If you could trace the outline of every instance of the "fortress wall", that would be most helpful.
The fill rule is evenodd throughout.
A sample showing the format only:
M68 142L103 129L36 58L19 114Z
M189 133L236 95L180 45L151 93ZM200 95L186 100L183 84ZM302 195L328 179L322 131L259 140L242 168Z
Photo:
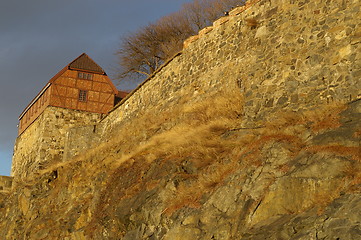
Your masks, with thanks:
M0 176L0 192L3 191L9 191L11 189L12 185L12 179L13 179L12 177L4 176Z
M80 126L69 128L68 133L65 138L65 144L63 157L63 161L66 161L74 157L80 153L85 151L96 144L100 142L100 138L99 134L96 133L96 124L91 125Z
M92 113L49 106L30 127L17 138L14 149L14 154L12 164L12 174L16 179L29 176L29 175L47 167L52 164L63 160L64 149L66 145L66 140L69 133L69 129L77 126L92 125L96 124L99 120L102 114Z
M98 115L76 113L80 116L74 116L75 111L50 107L17 141L13 163L13 175L44 167L43 163L62 161L64 152L67 159L85 150L100 141L106 141L111 137L121 133L122 124L133 119L147 111L154 111L155 106L159 109L168 109L178 104L185 98L189 101L199 101L218 92L236 89L244 95L244 127L256 126L269 118L274 111L281 109L295 110L315 108L321 104L328 104L336 101L347 102L360 98L361 94L361 14L359 0L314 1L278 0L261 0L248 2L245 7L236 8L230 12L230 16L224 17L214 22L213 26L201 30L198 36L194 36L185 41L183 50L128 96L95 127L86 125L96 124ZM63 121L58 114L66 117Z
M15 143L13 156L12 160L12 164L11 175L14 176L21 176L27 175L26 171L33 163L39 161L40 146L42 137L41 135L44 131L44 113L46 110L25 130L16 140Z
M252 122L257 124L257 120L264 121L274 111L281 108L295 110L313 108L321 104L327 104L335 101L348 102L361 97L361 15L359 2L355 0L351 1L340 0L330 1L261 0L248 2L246 6L232 10L229 16L217 20L212 27L201 30L199 35L185 41L185 49L126 99L101 122L99 133L104 141L121 126L123 121L127 121L155 106L163 105L168 108L177 103L186 95L192 95L195 101L215 92L238 87L245 97L245 120L245 124Z

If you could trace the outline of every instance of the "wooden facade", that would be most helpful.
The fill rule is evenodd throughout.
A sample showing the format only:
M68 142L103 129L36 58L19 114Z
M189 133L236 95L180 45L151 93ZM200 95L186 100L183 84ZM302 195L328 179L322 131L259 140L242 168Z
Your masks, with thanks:
M20 135L44 110L48 106L52 106L104 114L113 108L115 101L115 97L120 94L102 68L97 65L89 56L83 53L54 76L25 109L19 117L19 121L18 134Z

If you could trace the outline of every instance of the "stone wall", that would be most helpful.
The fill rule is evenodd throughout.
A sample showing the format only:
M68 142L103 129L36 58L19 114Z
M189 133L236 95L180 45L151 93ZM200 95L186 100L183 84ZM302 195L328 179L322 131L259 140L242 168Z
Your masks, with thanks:
M96 129L96 124L92 124L94 125L90 125L74 127L70 128L67 135L66 134L63 161L66 161L74 157L80 153L85 151L91 147L92 146L99 142L99 135L95 133Z
M147 111L172 108L186 98L190 101L199 101L220 91L236 89L244 95L244 125L248 127L257 126L259 120L267 119L278 108L295 110L315 108L321 104L328 104L336 101L347 102L360 98L361 70L361 15L358 1L335 0L331 1L258 0L249 2L246 6L233 9L228 16L215 21L213 25L202 30L196 35L185 41L185 48L130 94L95 127L81 125L96 124L98 115L82 115L80 122L71 117L69 121L55 116L65 110L52 112L50 121L44 116L30 128L24 136L20 136L15 147L15 154L13 164L13 169L30 169L27 167L35 158L37 163L42 159L52 159L62 162L64 147L66 160L100 141L105 141L119 133L122 125L127 121L131 121ZM45 125L53 121L58 122L50 127L50 133ZM42 140L41 133L46 130L46 140ZM68 132L74 126L78 127Z
M219 19L212 26L201 30L198 36L194 36L185 41L185 49L171 60L160 70L133 92L101 122L98 132L105 141L123 121L128 121L152 107L162 105L166 108L178 103L185 95L190 95L195 101L215 92L231 88L238 88L244 94L245 104L245 118L250 120L244 124L257 124L257 119L265 118L276 109L282 108L293 110L307 109L336 101L347 102L360 98L361 70L361 15L358 1L347 1L343 0L325 1L263 0L259 1L249 1L246 6L237 8L230 12L230 16Z
M12 179L13 179L12 177L4 176L0 176L0 191L10 191L12 186Z
M66 140L69 133L69 129L77 126L92 125L98 122L101 116L101 114L86 112L55 107L47 107L45 110L31 126L17 138L14 149L14 154L12 164L12 176L16 177L26 177L37 171L45 168L54 163L61 162L63 159L64 149L66 145Z
M58 168L59 174L55 179L52 171L47 171L33 181L25 181L10 194L0 195L0 235L2 239L55 239L225 239L287 239L322 238L357 239L360 235L360 166L360 100L352 101L360 97L360 67L361 18L359 1L262 0L232 11L229 17L222 18L196 36L186 41L186 48L138 88L95 126L99 116L58 108L48 108L32 126L19 137L15 150L13 171L16 176L25 176L50 164L67 159L112 136L122 134L124 124L146 113L162 114L162 109L169 109L185 100L193 102L201 101L221 91L236 89L244 95L244 125L256 125L270 121L270 126L259 129L240 128L220 133L216 145L212 140L208 150L198 149L196 139L187 145L173 143L175 148L180 149L193 145L189 158L184 152L152 154L165 145L157 144L130 154L120 166L109 162L120 163L124 156L121 144L109 142L109 146L98 148L96 154L84 155L81 159ZM283 124L289 118L271 119L273 112L287 110L301 111L291 117L305 117L304 109L318 111L317 107L337 101L350 102L345 110L323 107L320 116L329 108L332 114L319 122L336 118L335 122L320 131L313 129L311 120ZM206 159L216 159L214 165L195 167ZM231 146L214 151L213 147L224 140ZM211 175L214 169L220 169L221 174ZM136 148L143 142L137 141L132 144ZM190 138L196 134L181 136ZM219 135L211 134L211 139ZM241 152L233 152L237 147ZM240 121L237 117L237 128Z

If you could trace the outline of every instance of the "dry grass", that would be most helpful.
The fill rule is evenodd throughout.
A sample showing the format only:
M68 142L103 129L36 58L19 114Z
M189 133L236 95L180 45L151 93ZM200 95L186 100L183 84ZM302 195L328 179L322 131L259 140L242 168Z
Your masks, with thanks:
M357 189L353 187L361 184L361 164L359 163L352 163L354 164L350 164L345 167L344 172L347 178L348 182L348 184L347 185L349 190L352 191L356 190ZM359 186L357 191L361 191L360 186Z
M266 144L274 142L283 142L290 152L290 159L297 155L306 145L303 139L299 137L310 125L314 133L339 126L338 112L343 108L339 106L329 116L332 124L326 124L323 118L325 112L332 110L328 107L316 114L291 112L282 112L272 121L267 122L264 128L250 130L241 138L223 137L224 133L236 128L241 120L243 100L238 93L220 93L201 102L191 102L189 98L182 99L182 103L168 110L153 108L133 121L125 124L120 135L113 139L105 145L91 151L84 157L77 158L72 161L82 161L82 159L99 159L102 153L113 153L103 157L101 162L92 162L95 164L88 171L88 175L96 174L101 169L115 169L108 181L105 193L105 198L111 199L116 196L117 200L132 198L142 191L149 191L158 187L163 176L173 174L179 178L179 184L174 195L167 200L165 214L170 215L182 207L196 208L200 206L202 197L206 193L210 193L225 181L235 170L243 167L260 166L265 163L262 156L262 149ZM144 176L151 164L155 162L162 168L170 161L174 168L180 169L185 159L196 169L196 173L192 174L173 169L168 172L158 172L156 176ZM290 166L283 164L279 170L285 173L290 170ZM126 181L115 189L112 188L113 182ZM98 206L99 211L104 208ZM154 116L154 112L160 113ZM322 151L327 149L317 149ZM229 160L226 164L225 159Z
M165 208L164 212L167 216L171 216L175 211L184 207L195 208L200 208L201 206L200 199L204 193L201 189L196 188L192 188L191 192L190 189L186 184L182 183L178 186L177 191L177 192L174 197L175 198L169 199L168 207L166 208Z
M340 194L344 187L340 184L338 187L331 189L324 189L320 191L317 192L313 199L314 206L315 206L317 210L317 214L319 215L323 214L327 206L333 201L340 196Z
M185 97L172 107L157 106L148 110L130 121L124 123L119 133L108 142L100 145L84 154L64 163L60 163L42 171L41 174L47 174L57 169L72 176L73 181L86 184L102 172L108 174L101 183L104 190L100 195L101 200L92 208L94 224L99 223L98 219L104 219L114 214L115 210L112 206L111 202L128 201L135 198L141 193L164 187L164 179L177 180L176 188L163 203L165 214L169 216L184 207L195 208L201 207L205 194L210 194L227 181L229 176L244 168L254 168L265 163L262 151L267 144L280 143L288 150L290 161L305 149L310 152L326 152L343 156L348 156L355 160L360 161L360 153L357 148L350 148L342 146L308 146L307 140L301 135L308 130L314 135L327 130L340 127L339 114L345 107L339 105L323 107L314 112L310 111L304 112L283 111L265 124L263 128L246 130L239 128L243 109L243 100L238 92L221 92L199 102L192 101L192 96ZM323 193L316 197L320 203L326 203L333 199L333 194L330 199ZM285 174L292 169L287 163L279 166L279 171ZM193 168L195 172L187 172L184 167L185 160ZM360 179L359 175L355 176L350 184L356 184Z
M278 167L278 168L282 173L286 173L290 171L291 170L291 166L287 164L283 164Z
M338 102L334 102L334 103L326 105L320 106L317 110L307 111L304 114L305 121L306 121L311 124L310 125L311 129L316 133L320 133L320 132L328 130L337 128L341 126L340 119L340 113L346 109L347 107L346 105Z
M281 111L274 115L274 118L270 121L266 123L265 128L266 129L271 132L280 131L292 135L299 135L306 131L310 129L315 134L317 134L329 130L335 129L341 126L340 119L340 113L348 107L346 105L338 102L333 102L332 104L324 105L320 106L316 109L294 112L296 111L287 110Z
M354 133L354 137L357 138L361 137L361 129L359 130Z
M219 163L232 152L236 144L234 141L225 139L221 136L236 125L242 110L243 102L240 94L236 92L232 93L219 93L201 102L187 102L187 99L183 99L184 102L167 111L161 111L152 109L141 117L136 119L130 124L138 126L136 129L124 126L121 136L114 138L102 152L109 151L118 153L103 159L102 164L114 170L109 179L103 195L107 201L103 201L97 208L97 215L102 216L107 205L112 199L118 201L132 198L141 191L147 191L158 187L164 177L177 176L180 181L174 196L165 202L168 206L166 213L172 213L183 206L194 207L199 206L199 200L205 192L209 192L222 182L235 168ZM186 158L196 171L196 175L182 172L182 165ZM159 168L151 170L152 164L156 164ZM153 112L162 113L155 116ZM115 189L114 182L118 183ZM127 129L134 129L128 132ZM150 116L152 120L148 121Z
M318 145L314 146L309 146L307 149L307 151L315 153L320 152L328 153L333 155L349 157L354 160L360 162L361 162L361 148L359 147L351 147L339 145L323 145L321 146Z
M290 158L295 156L304 148L304 144L299 137L292 135L285 135L279 132L278 134L272 135L260 135L257 139L252 141L248 144L244 146L243 150L239 154L239 159L241 159L248 164L252 164L256 166L261 166L263 163L262 158L264 158L262 150L266 144L274 142L281 142L286 144L288 149L290 153ZM262 130L262 132L267 131L268 130Z
M322 188L324 189L319 190L313 198L313 203L317 210L318 215L323 214L327 206L336 199L342 195L342 193L350 193L355 192L359 193L361 190L360 186L361 182L361 164L358 162L351 162L345 166L344 171L344 177L339 180L336 187Z
M200 202L201 198L204 194L210 194L220 185L224 182L226 178L236 171L240 167L234 162L232 162L227 164L223 163L215 163L203 171L202 170L202 174L197 174L197 178L194 178L189 181L185 181L180 183L173 197L168 199L167 206L164 212L169 216L173 214L177 210L184 207L195 208L199 208L202 203Z

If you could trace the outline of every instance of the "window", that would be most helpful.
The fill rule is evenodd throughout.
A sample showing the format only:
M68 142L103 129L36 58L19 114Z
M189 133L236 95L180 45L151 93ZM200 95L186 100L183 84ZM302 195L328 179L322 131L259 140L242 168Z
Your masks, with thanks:
M92 80L92 74L90 73L78 72L78 78L83 79Z
M87 91L83 90L79 90L79 93L78 100L82 102L86 102L87 100Z

